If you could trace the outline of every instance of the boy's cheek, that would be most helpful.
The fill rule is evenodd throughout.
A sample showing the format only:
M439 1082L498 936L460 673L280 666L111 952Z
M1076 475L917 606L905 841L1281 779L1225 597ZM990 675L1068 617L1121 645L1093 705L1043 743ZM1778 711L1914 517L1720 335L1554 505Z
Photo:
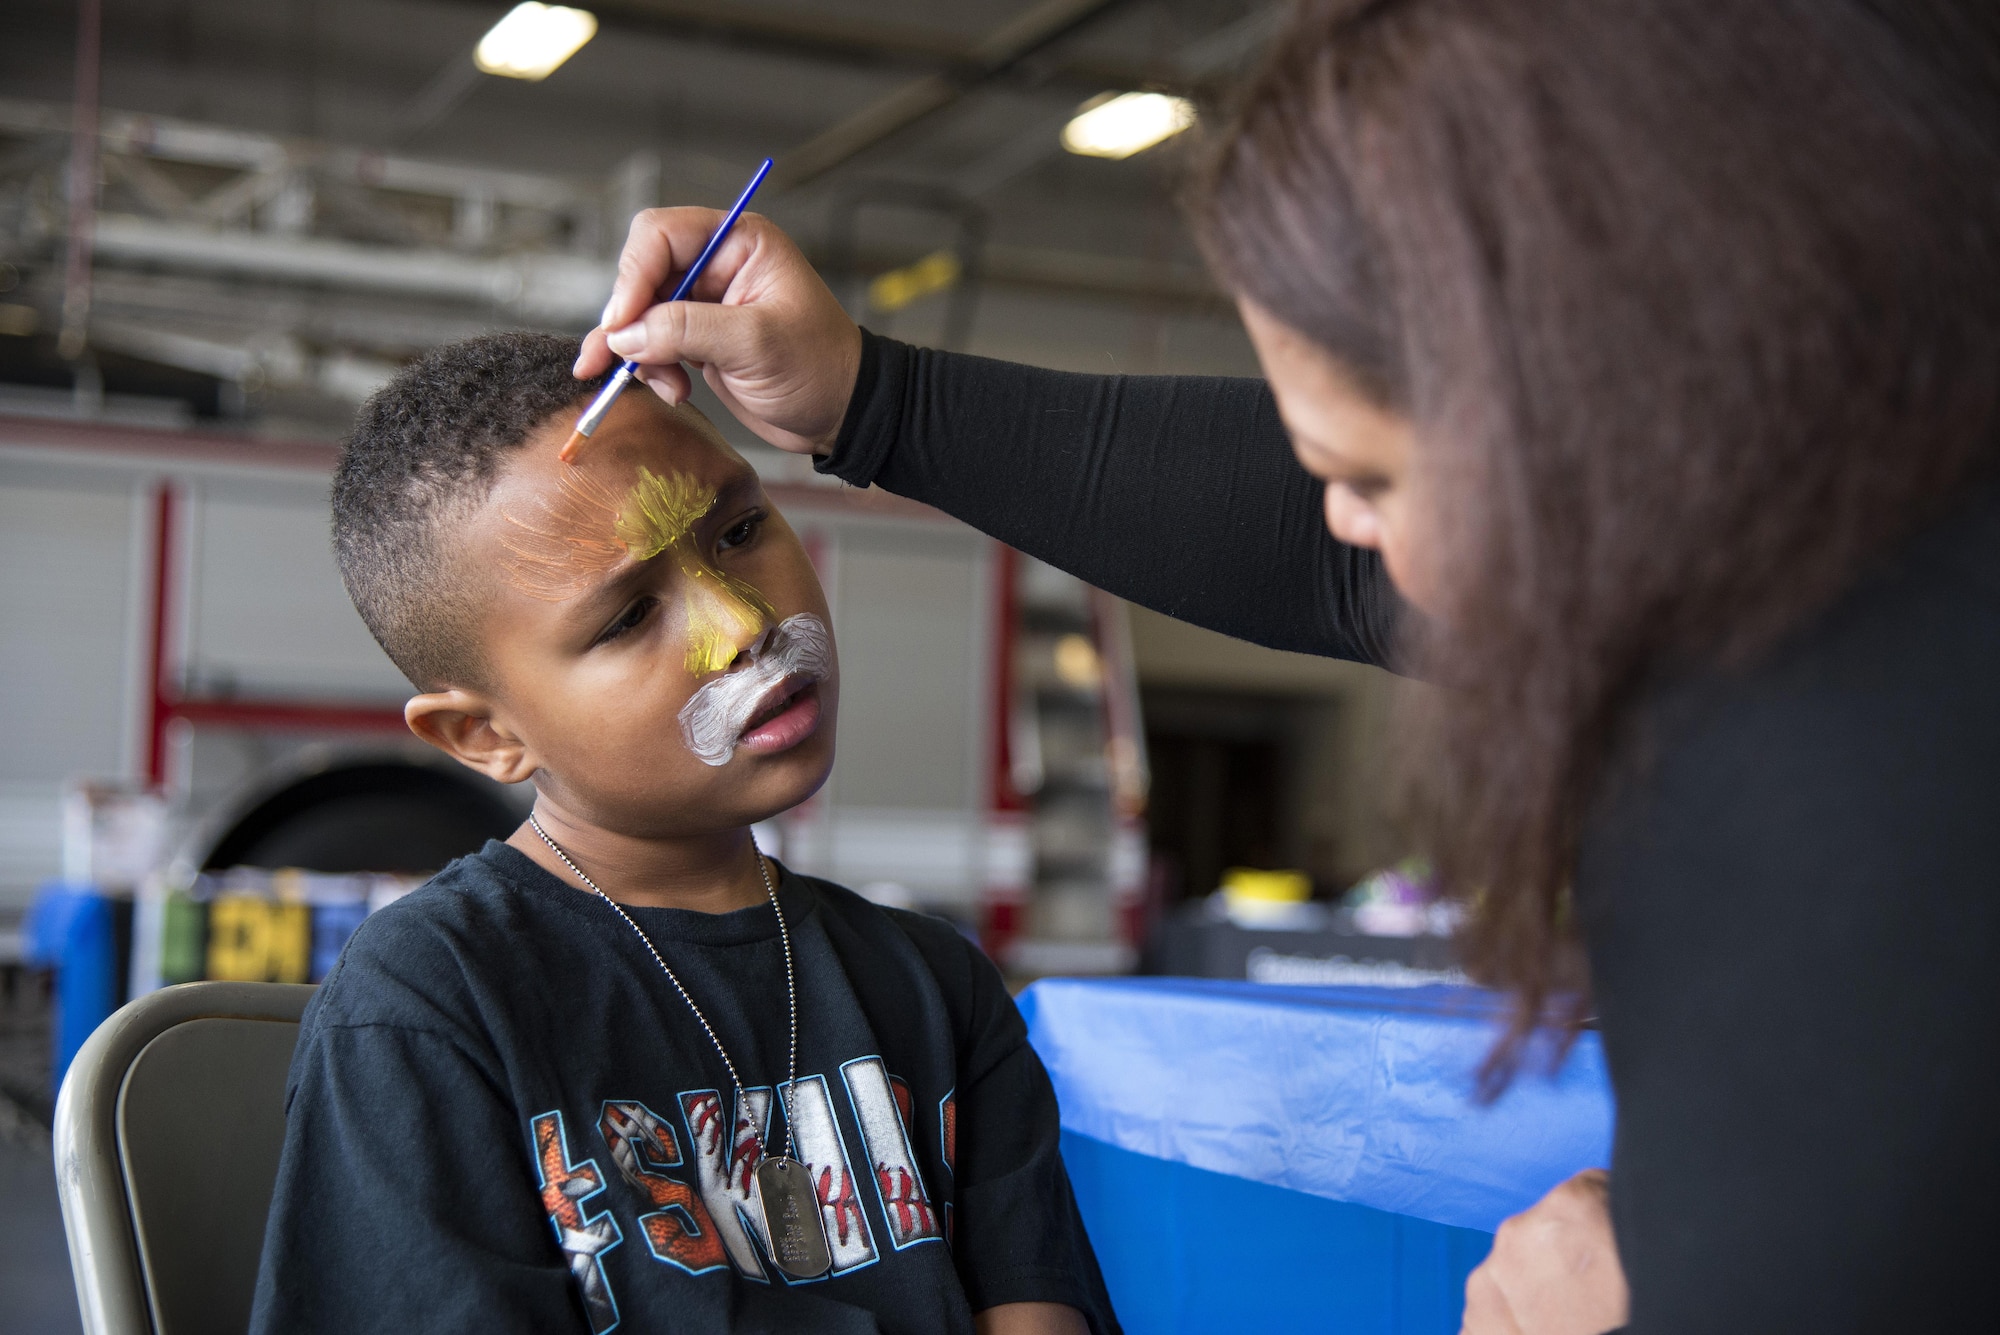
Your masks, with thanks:
M635 833L644 832L664 813L684 810L713 789L711 780L678 737L647 737L640 730L611 724L594 727L581 722L577 739L549 761L549 767L568 789L599 813L605 825Z
M569 672L552 682L538 731L548 738L547 754L565 757L578 774L598 775L598 781L628 786L635 770L657 775L685 770L690 777L699 766L682 739L678 715L694 691L678 653L669 660L662 653L634 657L610 673L593 664L589 669Z

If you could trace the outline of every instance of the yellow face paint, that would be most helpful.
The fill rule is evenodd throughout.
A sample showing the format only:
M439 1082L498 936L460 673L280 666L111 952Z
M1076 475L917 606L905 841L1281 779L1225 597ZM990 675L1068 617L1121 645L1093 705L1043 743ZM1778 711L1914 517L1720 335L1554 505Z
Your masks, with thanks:
M715 567L695 545L695 526L716 504L715 492L683 474L660 477L643 468L623 499L576 468L565 469L557 498L544 504L537 523L504 514L511 530L502 540L510 558L502 564L512 584L531 596L554 602L573 596L626 558L644 561L670 552L681 575L687 640L686 665L691 675L704 676L728 666L740 649L777 621L776 611L753 585Z
M715 493L683 475L660 478L641 466L637 482L630 488L613 527L617 538L635 559L648 560L685 539L698 521L714 507Z

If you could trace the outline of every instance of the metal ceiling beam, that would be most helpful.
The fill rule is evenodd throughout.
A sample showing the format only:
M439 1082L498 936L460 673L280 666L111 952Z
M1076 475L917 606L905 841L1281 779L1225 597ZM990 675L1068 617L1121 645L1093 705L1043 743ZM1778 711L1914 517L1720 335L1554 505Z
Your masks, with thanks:
M954 103L975 89L1117 6L1123 0L1042 0L983 38L968 51L968 58L955 70L918 79L865 106L778 159L772 184L788 188L808 183L897 132Z
M220 232L163 221L108 214L101 222L99 253L108 262L340 289L387 292L467 304L522 318L583 329L593 321L614 273L613 261L547 253L480 259L444 251L365 246L337 240L234 231ZM1078 295L1143 300L1185 307L1221 306L1225 299L1205 273L1122 257L991 244L981 255L982 282ZM908 260L906 253L868 250L854 257L858 269L874 272Z
M192 225L107 214L100 220L97 251L106 261L312 285L322 285L401 293L485 306L520 318L581 328L591 325L611 284L614 266L610 260L546 252L483 259L443 250L373 246L326 238L278 235L238 230L218 231Z
M243 277L295 287L301 294L342 290L396 293L581 328L595 315L612 276L609 258L549 249L502 255L471 254L436 244L382 244L350 238L215 226L213 212L170 180L133 190L159 217L107 216L100 229L99 254L110 266ZM466 194L563 216L591 205L600 189L592 182L518 172L481 170L306 141L285 140L226 127L114 111L105 113L99 132L114 176L137 173L143 187L149 159L232 168L242 173L219 192L309 166L322 186L346 185L450 197ZM1171 273L1120 257L992 246L982 279L992 283L1083 295L1200 305L1219 296L1199 272ZM47 104L0 99L0 134L52 139L67 129L67 110ZM854 257L864 272L894 267L912 257L887 250Z
M968 58L970 46L963 39L939 29L743 3L738 0L595 0L591 7L601 20L661 33L784 48L819 57L831 56L877 63L953 64Z
M486 332L494 323L490 307L330 285L311 288L240 278L217 279L191 271L177 273L106 266L97 274L98 309L108 316L149 324L170 323L187 331L239 338L247 331L285 331L311 346L359 348L387 358L404 358L431 347Z
M104 151L251 172L276 172L292 166L309 165L321 173L376 188L445 197L476 190L507 204L555 210L573 206L585 183L577 179L495 168L471 167L415 157L383 153L162 116L107 110L103 113L98 130ZM0 133L29 137L68 133L72 121L68 109L49 103L0 97Z

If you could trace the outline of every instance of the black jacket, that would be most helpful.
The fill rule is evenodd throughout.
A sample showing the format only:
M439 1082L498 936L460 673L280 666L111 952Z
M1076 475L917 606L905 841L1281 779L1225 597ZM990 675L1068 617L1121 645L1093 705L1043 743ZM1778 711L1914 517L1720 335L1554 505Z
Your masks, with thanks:
M1613 1168L1613 1212L1637 1333L1954 1331L1992 1324L1983 1264L2000 1234L2000 501L1984 489L1879 567L1787 644L1745 673L1682 683L1646 704L1647 764L1609 790L1585 837L1576 882L1619 1117ZM1377 555L1338 544L1323 524L1320 486L1295 463L1268 389L1254 379L1080 376L916 349L869 335L849 418L823 470L927 502L1024 551L1164 614L1274 647L1386 665L1399 604Z

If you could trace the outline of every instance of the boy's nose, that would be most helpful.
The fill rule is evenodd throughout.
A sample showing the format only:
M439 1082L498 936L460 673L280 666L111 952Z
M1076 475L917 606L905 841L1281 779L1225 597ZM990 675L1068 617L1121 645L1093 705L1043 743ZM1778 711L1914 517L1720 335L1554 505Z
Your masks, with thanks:
M746 658L753 662L765 656L773 647L778 632L776 625L767 623L765 628L751 643L744 647L732 661L731 666L738 660Z
M687 667L692 675L703 676L732 667L746 652L754 656L774 626L775 614L766 601L751 587L706 570L688 581L688 636Z

